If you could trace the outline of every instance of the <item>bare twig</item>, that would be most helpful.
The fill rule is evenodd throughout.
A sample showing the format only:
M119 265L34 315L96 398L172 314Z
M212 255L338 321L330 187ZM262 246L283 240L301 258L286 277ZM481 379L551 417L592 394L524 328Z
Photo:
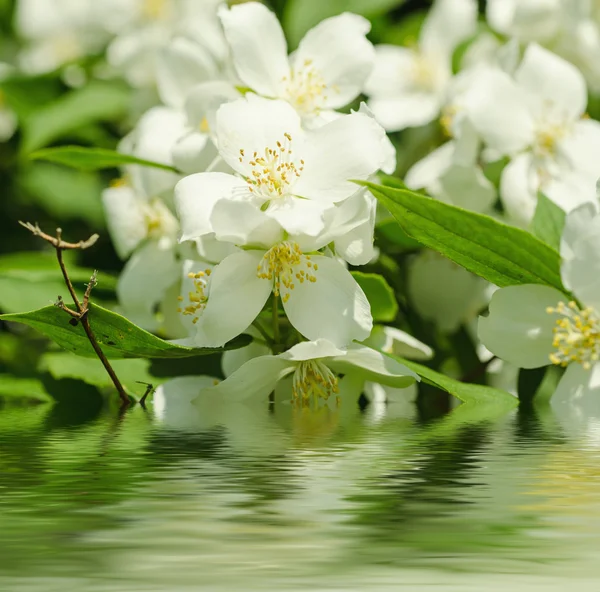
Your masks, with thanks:
M152 384L139 381L135 381L139 384L145 385L147 387L145 392L139 402L141 406L145 411L146 407L145 403L148 396L154 392L155 388Z
M93 273L88 284L82 303L78 298L65 266L62 254L63 250L86 249L94 245L98 238L97 234L92 235L88 240L75 243L69 243L62 240L62 230L58 227L55 238L41 231L37 224L18 222L24 227L50 244L55 248L59 265L68 290L75 306L76 310L69 309L60 295L55 305L76 320L70 323L75 324L79 320L91 345L110 377L122 401L122 406L129 406L131 401L96 339L91 327L88 316L90 299L92 290L97 285L97 271Z

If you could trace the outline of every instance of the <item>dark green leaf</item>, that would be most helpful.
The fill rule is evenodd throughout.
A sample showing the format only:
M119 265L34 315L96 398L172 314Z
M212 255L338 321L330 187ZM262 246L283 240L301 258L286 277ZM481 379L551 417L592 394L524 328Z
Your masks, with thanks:
M168 171L177 172L175 168L165 164L137 158L133 156L121 153L115 151L98 148L88 148L76 146L62 146L64 147L51 148L40 150L31 154L29 158L33 160L43 160L61 164L84 171L92 171L119 167L124 165L135 164L163 169Z
M534 235L543 241L558 252L560 252L560 243L565 221L566 214L562 209L543 194L539 192L538 200L534 216L530 228Z
M250 336L243 335L235 339L223 348L196 348L186 347L167 342L138 327L122 316L97 305L91 305L89 315L90 324L98 342L107 358L174 358L207 355L229 349L235 349L247 345L251 340ZM23 323L39 331L69 351L85 357L94 357L95 354L80 323L70 324L75 320L53 305L32 312L0 315L0 320Z
M470 271L499 286L526 284L545 284L564 291L560 277L560 258L558 253L528 232L502 223L490 217L465 210L407 190L397 189L362 182L392 214L404 231L424 245L435 250Z
M518 406L518 399L506 392L492 387L469 383L464 383L437 372L423 365L397 357L393 356L416 373L426 382L449 393L469 406L481 406L491 412L503 413Z
M389 285L383 276L374 273L352 272L353 277L364 291L371 306L371 310L374 321L379 322L390 322L395 319L398 311L398 306L393 289Z
M69 92L53 102L33 112L26 117L23 123L23 137L21 149L23 153L28 153L43 147L90 123L117 119L126 113L130 102L130 92L125 86L101 81L93 81L85 87Z

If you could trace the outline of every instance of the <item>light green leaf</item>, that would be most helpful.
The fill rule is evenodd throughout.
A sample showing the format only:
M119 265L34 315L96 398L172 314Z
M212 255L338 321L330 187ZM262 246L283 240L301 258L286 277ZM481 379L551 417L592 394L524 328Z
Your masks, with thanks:
M352 275L363 290L371 306L371 310L374 321L379 322L390 322L395 319L398 311L398 306L393 289L389 285L383 276L374 273L352 272Z
M564 291L560 277L560 258L558 253L528 232L502 223L488 216L468 211L410 191L361 182L360 184L367 186L373 194L392 214L404 231L424 245L435 250L468 270L501 287L522 284L545 284Z
M440 373L420 364L395 356L391 356L398 360L419 375L423 381L447 392L460 400L465 404L471 406L480 406L490 412L504 413L518 406L518 399L506 392L492 387L469 383L464 383Z
M66 296L67 291L54 253L44 252L22 252L0 256L0 308L3 312L10 313L40 308L56 301L59 294ZM69 274L76 289L81 295L92 274L93 270L80 267L69 261L67 265L69 269ZM97 299L109 299L113 297L116 286L117 278L104 273L98 273L98 286L95 292ZM68 253L64 253L68 259L72 260Z
M43 147L88 124L98 121L110 121L120 117L126 113L130 102L130 91L123 85L96 80L91 82L83 88L74 90L64 95L55 101L31 113L23 122L23 138L21 147L22 153L28 153Z
M77 146L64 146L62 147L50 148L37 151L33 153L28 157L32 160L43 160L60 164L81 170L90 171L119 167L125 165L135 164L163 169L174 172L179 172L174 167L160 163L142 159L115 151L99 148L88 148Z
M296 47L306 32L326 18L346 12L352 12L370 18L383 14L389 10L403 4L405 0L288 0L283 17L283 26L291 47Z
M179 358L206 355L245 346L252 340L249 336L241 335L223 348L192 348L173 344L161 339L138 327L122 316L97 305L91 304L89 314L90 324L98 342L107 358ZM0 315L0 320L9 321L25 324L39 331L67 350L85 357L94 357L95 354L80 323L73 325L74 319L55 306L49 306L32 312Z
M30 399L40 401L49 402L54 400L47 392L42 382L33 378L23 378L8 374L0 374L0 398L9 398Z
M566 212L553 202L542 193L539 193L537 205L530 228L533 234L558 252L560 251L560 243L563 230L565 224Z
M64 352L58 353L53 353L44 354L40 361L39 371L48 371L55 379L71 378L81 380L86 383L101 388L114 388L113 383L99 359L87 358ZM132 394L142 397L147 387L137 382L149 383L156 386L169 378L156 378L150 374L149 369L151 361L142 359L128 359L124 360L113 360L111 364L121 383Z
M104 228L104 216L101 199L103 184L98 175L93 173L73 170L57 165L46 163L35 163L20 169L18 180L20 187L30 200L38 204L53 218L57 220L64 220L83 219L96 228Z

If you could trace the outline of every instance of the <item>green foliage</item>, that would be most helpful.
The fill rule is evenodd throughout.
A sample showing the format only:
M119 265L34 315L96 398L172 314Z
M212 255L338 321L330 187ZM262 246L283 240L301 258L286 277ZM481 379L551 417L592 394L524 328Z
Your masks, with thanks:
M18 178L20 186L30 200L42 207L54 219L63 221L77 219L86 221L96 228L104 226L104 216L101 201L102 183L98 176L92 173L71 170L64 167L46 163L36 163L22 169Z
M90 304L89 318L92 329L103 351L108 358L176 358L206 355L228 349L234 349L249 344L251 337L243 335L229 343L225 348L196 348L186 347L167 342L136 326L125 318L98 305ZM55 306L47 307L29 312L0 315L0 320L9 321L25 324L39 331L67 350L82 356L92 357L96 355L80 323Z
M390 322L394 320L398 312L398 306L394 292L387 282L384 277L378 274L358 272L355 271L351 274L363 290L369 301L374 322Z
M173 172L179 172L174 167L160 163L142 159L129 155L110 150L98 148L88 148L77 146L64 146L62 147L50 148L37 151L33 153L28 157L32 160L43 160L65 165L73 168L85 171L94 171L103 169L114 168L126 165L135 164L158 168Z
M539 193L536 209L531 224L530 229L534 235L559 252L562 233L564 227L566 214L562 209L543 194Z
M470 406L481 406L486 412L492 415L506 412L518 406L518 399L506 392L492 387L469 383L463 383L415 362L396 357L399 361L418 374L425 382L445 391Z
M490 217L465 210L407 190L391 188L370 183L361 183L368 187L376 198L388 209L405 232L426 246L433 249L472 272L501 287L522 284L545 284L564 291L560 277L560 259L558 253L528 232L497 221Z
M29 399L44 402L49 402L54 400L48 393L40 380L33 378L24 378L15 376L8 374L0 374L0 399L8 398Z
M89 124L99 121L110 121L124 115L129 107L130 92L124 85L99 81L92 81L85 87L69 92L50 104L34 111L24 118L21 151L26 154L43 147Z
M350 12L362 15L366 17L374 17L403 4L404 0L290 0L286 3L286 7L283 17L283 26L291 47L296 47L306 32L324 19L346 12Z
M64 352L57 353L53 352L45 354L41 359L39 369L48 372L56 379L71 378L80 380L88 384L101 388L114 388L114 385L99 359L82 357ZM150 383L155 386L167 379L160 379L150 374L149 369L151 361L140 359L127 359L125 360L114 360L111 364L124 387L131 393L140 396L144 394L146 386L138 382Z
M66 293L66 288L54 252L24 252L0 256L0 310L10 314L25 310L35 310L57 300L57 295ZM106 273L99 273L97 297L112 297L116 286L116 278ZM87 283L92 275L93 270L80 267L69 261L70 277L75 286Z

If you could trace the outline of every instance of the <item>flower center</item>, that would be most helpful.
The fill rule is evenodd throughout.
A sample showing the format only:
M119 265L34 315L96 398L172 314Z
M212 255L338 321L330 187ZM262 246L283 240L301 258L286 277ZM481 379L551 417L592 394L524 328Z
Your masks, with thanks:
M207 289L208 285L208 279L212 272L209 268L204 271L194 272L189 272L188 277L193 280L194 290L188 293L189 304L183 308L179 307L177 311L185 316L193 316L192 322L197 324L200 315L204 309L208 301ZM179 295L178 300L184 302L184 297Z
M281 294L284 303L288 301L290 296L290 291L294 289L296 281L300 283L307 281L313 283L318 280L314 272L318 271L318 265L312 262L310 256L303 254L297 243L286 241L274 246L266 252L257 268L257 276L262 279L266 279L273 282L273 291L276 297Z
M254 152L248 163L252 169L250 175L246 178L250 191L256 195L268 201L272 199L283 197L290 194L292 186L300 176L304 168L304 160L299 160L299 167L293 160L291 147L292 137L289 133L285 133L281 142L277 140L275 148L266 147L262 154ZM243 163L246 158L245 151L240 149L239 161Z
M600 360L600 318L592 307L580 309L576 303L572 301L567 305L560 301L556 307L548 307L545 311L549 314L556 314L560 317L556 321L556 325L553 330L553 346L557 351L549 355L553 364L565 367L572 362L580 363L586 369L591 368L592 364Z
M177 222L173 215L163 202L159 198L147 203L143 204L143 212L147 230L147 237L155 239L159 239L164 236L169 236L174 235L177 231Z
M321 74L314 66L311 59L306 59L301 66L292 68L289 76L284 76L282 80L284 85L283 90L284 98L302 115L318 115L322 109L327 99L326 92L328 88Z
M332 371L322 362L318 360L309 360L299 363L294 373L292 390L294 402L298 402L304 405L308 404L312 398L316 403L319 398L326 400L333 394L339 393L338 383L338 379Z
M142 9L142 13L145 18L149 20L160 20L166 17L168 0L143 0Z
M430 92L436 89L436 69L434 63L427 57L415 50L414 53L411 71L411 79L414 86L421 90Z

